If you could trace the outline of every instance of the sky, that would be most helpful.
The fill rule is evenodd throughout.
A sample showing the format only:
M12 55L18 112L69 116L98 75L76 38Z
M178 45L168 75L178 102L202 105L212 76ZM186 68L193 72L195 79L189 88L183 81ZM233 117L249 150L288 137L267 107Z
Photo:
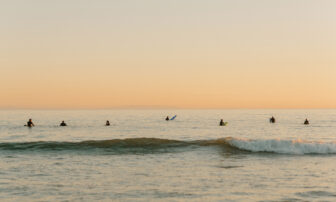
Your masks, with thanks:
M142 0L56 0L0 0L0 108L5 109L27 108L31 109L79 109L132 108L221 108L225 109L238 108L336 108L336 1L330 0L230 0Z

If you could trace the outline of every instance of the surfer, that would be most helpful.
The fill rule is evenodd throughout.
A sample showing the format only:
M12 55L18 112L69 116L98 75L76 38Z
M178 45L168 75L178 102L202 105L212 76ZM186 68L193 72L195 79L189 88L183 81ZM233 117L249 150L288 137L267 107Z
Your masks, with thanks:
M223 119L221 119L219 125L220 126L225 126L225 121L224 123Z
M168 115L165 120L168 121L170 120Z
M110 124L109 120L107 120L105 126L110 126Z
M272 116L270 119L270 123L275 123L275 118Z
M305 125L309 125L309 123L308 119L305 119L304 123Z
M29 119L29 120L25 126L30 127L31 127L35 126L33 122L32 123L32 119Z
M63 120L60 125L61 126L67 126L67 124L63 121L65 120Z

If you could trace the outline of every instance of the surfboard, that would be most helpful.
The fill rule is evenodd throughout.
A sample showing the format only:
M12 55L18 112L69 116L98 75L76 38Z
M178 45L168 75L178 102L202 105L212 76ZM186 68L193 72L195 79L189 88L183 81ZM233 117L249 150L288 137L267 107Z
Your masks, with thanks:
M221 126L225 126L229 123L227 122L223 122L223 125L219 125Z
M174 116L169 120L174 120L177 116L176 114L175 116Z

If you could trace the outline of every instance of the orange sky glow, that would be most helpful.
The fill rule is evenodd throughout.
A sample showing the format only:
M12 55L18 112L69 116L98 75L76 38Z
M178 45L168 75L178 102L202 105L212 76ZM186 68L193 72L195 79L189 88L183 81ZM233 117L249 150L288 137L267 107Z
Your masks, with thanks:
M83 109L112 108L251 108L336 108L336 1L290 0L277 1L257 0L220 1L216 0L205 1L197 0L93 1L67 0L53 1L33 0L35 1L14 0L0 2L0 93L0 109L20 108Z

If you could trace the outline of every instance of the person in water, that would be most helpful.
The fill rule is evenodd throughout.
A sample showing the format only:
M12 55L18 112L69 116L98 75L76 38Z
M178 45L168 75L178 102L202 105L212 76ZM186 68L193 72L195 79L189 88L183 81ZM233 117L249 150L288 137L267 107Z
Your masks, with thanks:
M305 119L304 123L305 125L309 125L309 123L308 119Z
M270 119L270 123L275 123L275 118L272 116Z
M61 126L67 126L67 124L63 121L65 120L63 120L60 125Z
M31 127L35 126L33 122L32 123L32 119L28 119L30 120L26 123L28 124L24 126Z
M225 124L226 123L222 120L224 119L221 119L219 125L220 126L224 126Z
M110 124L109 120L107 120L105 126L110 126Z
M165 120L168 121L170 120L168 115Z

